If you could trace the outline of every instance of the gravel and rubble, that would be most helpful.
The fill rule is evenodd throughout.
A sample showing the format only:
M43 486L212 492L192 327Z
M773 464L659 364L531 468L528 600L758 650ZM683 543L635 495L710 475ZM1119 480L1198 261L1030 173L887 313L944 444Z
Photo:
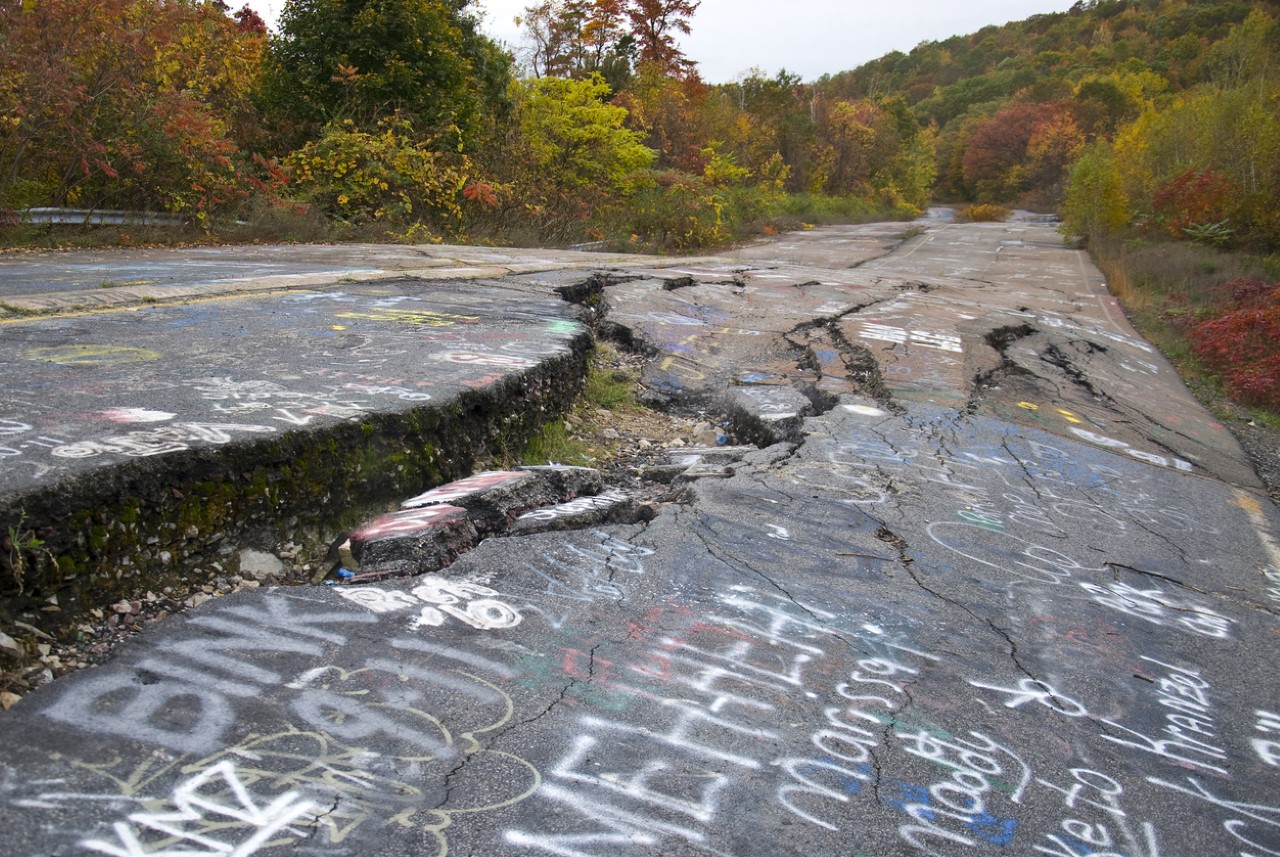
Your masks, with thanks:
M89 609L65 639L56 638L34 626L20 621L5 636L10 644L0 644L0 651L21 665L0 673L0 709L8 709L27 691L68 673L105 662L120 643L150 626L219 597L296 577L297 573L306 574L311 568L305 565L286 568L281 559L271 555L284 571L283 575L269 575L260 580L253 570L238 574L217 575L211 582L147 591L139 597ZM298 547L287 544L281 551L289 560Z

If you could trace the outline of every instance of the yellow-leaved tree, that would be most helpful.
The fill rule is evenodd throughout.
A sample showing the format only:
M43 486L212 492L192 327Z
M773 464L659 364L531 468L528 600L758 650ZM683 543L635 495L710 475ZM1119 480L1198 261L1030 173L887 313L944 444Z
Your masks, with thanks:
M633 191L635 176L652 164L656 154L642 143L642 135L625 127L626 110L606 101L611 91L598 74L579 79L541 78L523 81L515 85L518 120L505 144L503 161L488 160L488 170L498 191L498 206L485 216L492 218L526 218L538 224L541 240L560 242L583 238L589 217L613 205Z

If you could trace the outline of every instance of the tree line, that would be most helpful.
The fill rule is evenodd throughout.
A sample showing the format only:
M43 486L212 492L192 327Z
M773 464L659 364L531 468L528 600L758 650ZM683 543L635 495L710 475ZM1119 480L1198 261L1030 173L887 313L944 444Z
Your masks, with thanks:
M852 98L901 93L922 125L937 129L937 193L941 198L1061 209L1071 230L1088 237L1131 232L1274 251L1280 244L1280 65L1280 5L1272 0L1080 0L1068 12L1044 15L891 53L857 69L822 78L818 89Z
M699 0L541 0L524 9L519 57L481 32L479 8L468 0L288 0L274 34L248 6L235 12L219 0L0 0L0 212L40 205L163 210L187 214L202 226L260 214L322 216L334 224L381 228L398 235L560 243L603 239L684 249L720 243L751 229L819 220L915 215L933 199L1059 208L1078 232L1149 230L1183 239L1274 248L1280 240L1275 203L1280 196L1279 6L1271 0L1083 0L1070 10L918 46L809 83L789 73L754 70L727 84L709 85L680 49Z
M900 99L818 98L794 76L752 74L731 86L708 86L678 47L698 0L556 0L530 6L522 17L530 48L523 74L513 54L480 31L479 9L466 0L289 0L274 34L248 6L235 12L219 0L0 0L0 211L43 205L172 211L209 226L256 211L319 213L339 224L381 225L416 236L512 237L551 243L617 237L659 246L690 247L720 242L738 231L780 216L821 215L816 205L847 214L913 213L926 203L932 178L932 139Z

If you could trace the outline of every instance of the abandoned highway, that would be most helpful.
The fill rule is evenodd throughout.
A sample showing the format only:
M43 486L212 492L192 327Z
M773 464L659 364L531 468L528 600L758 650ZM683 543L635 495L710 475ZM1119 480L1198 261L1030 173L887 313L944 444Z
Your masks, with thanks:
M1036 221L968 225L934 221L814 229L720 256L691 259L452 247L243 248L52 255L0 261L0 531L7 533L0 616L7 657L25 656L92 610L235 572L251 551L284 555L307 573L200 603L130 638L104 663L37 685L0 717L0 853L17 857L587 855L1207 857L1280 855L1280 516L1234 437L1194 400L1166 360L1132 330L1088 256ZM537 427L565 411L580 388L594 337L643 355L647 399L714 414L723 444L661 451L661 487L620 483L609 473L554 466L476 472L517 452Z

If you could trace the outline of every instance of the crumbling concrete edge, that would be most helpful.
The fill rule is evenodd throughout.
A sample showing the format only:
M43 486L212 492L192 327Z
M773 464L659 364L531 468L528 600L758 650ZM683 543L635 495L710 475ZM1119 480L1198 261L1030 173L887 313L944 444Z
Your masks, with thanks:
M54 632L73 625L81 610L168 585L191 587L234 572L240 547L270 548L295 543L318 558L332 537L410 495L471 473L486 459L515 458L539 429L568 410L584 385L593 337L585 330L570 342L570 350L482 389L464 391L455 398L400 412L367 414L363 419L257 440L138 459L32 491L0 498L0 621L23 620ZM26 546L11 543L15 533Z

